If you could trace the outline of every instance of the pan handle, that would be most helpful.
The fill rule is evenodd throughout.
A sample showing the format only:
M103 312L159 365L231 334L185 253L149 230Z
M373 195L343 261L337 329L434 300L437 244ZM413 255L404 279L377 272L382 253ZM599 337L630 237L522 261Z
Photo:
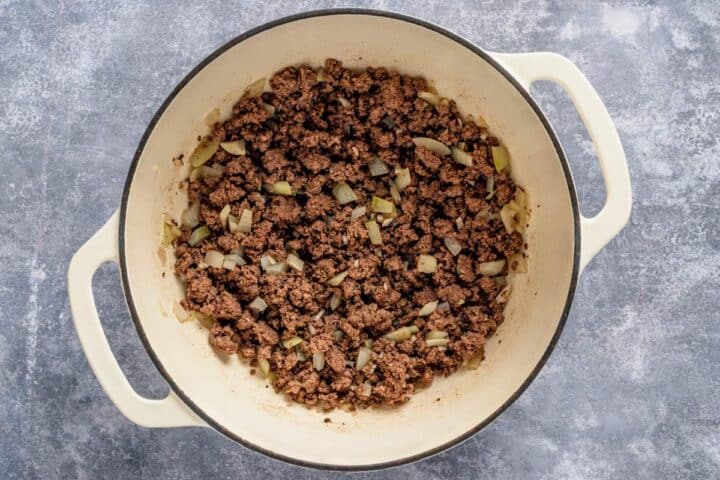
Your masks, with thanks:
M92 288L92 281L95 271L105 262L118 262L118 238L119 214L117 210L102 228L95 233L75 254L70 263L68 273L68 285L70 304L75 326L83 349L91 367L105 392L120 411L130 420L142 426L154 427L207 426L204 422L198 417L171 391L166 398L157 400L145 398L136 393L123 373L111 350L101 324L95 303Z
M511 72L527 91L533 82L541 80L548 80L558 84L564 89L572 101L591 137L600 165L606 189L606 203L596 216L588 218L581 215L581 247L580 272L601 249L616 236L627 223L631 214L632 196L629 173L625 154L616 129L610 115L596 91L581 71L568 59L558 54L545 52L515 54L492 54L496 59Z

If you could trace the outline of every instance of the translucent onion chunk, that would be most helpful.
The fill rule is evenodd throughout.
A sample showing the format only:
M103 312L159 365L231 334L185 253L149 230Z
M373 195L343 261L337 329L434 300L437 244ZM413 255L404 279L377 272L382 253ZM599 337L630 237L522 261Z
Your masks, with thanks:
M244 140L234 140L236 141L221 142L220 147L228 153L238 156L242 156L246 155L246 146Z
M414 137L412 140L416 146L425 148L439 155L444 156L450 155L451 151L446 145L439 141L428 137Z
M203 165L214 155L218 148L220 143L217 139L211 136L206 136L201 141L190 156L190 164L194 167L199 167Z

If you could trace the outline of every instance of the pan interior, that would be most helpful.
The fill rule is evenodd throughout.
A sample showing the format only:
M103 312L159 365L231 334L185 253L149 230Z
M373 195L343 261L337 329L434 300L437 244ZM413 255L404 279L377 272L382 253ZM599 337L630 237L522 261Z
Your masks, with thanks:
M577 211L571 181L555 137L527 97L492 62L468 46L427 26L389 15L337 13L299 18L257 31L219 53L194 74L167 103L141 145L124 196L121 240L122 266L127 296L138 330L161 371L184 400L208 422L236 440L285 459L342 468L357 468L408 460L451 444L484 424L508 404L536 372L559 331L575 281ZM203 118L216 107L224 118L246 85L287 65L320 65L327 57L339 58L347 67L382 66L425 77L445 96L455 99L463 113L481 114L511 153L514 180L528 192L533 216L526 236L529 249L529 272L512 278L513 294L506 310L506 320L486 348L486 359L478 370L465 370L435 381L401 408L325 413L293 404L271 390L235 357L229 359L215 354L207 342L207 332L194 322L180 324L173 316L173 304L182 297L182 287L174 277L171 253L160 249L163 219L166 214L178 219L187 199L176 183L189 174L170 160L180 154L190 155L198 136L208 131Z

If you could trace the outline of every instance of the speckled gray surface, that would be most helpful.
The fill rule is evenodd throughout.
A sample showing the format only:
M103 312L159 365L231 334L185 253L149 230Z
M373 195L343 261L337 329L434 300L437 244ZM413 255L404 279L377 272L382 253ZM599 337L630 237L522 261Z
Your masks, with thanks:
M378 1L353 4L410 13L448 27L486 48L498 51L548 50L563 53L579 65L599 91L614 118L627 153L634 189L634 209L630 225L592 262L581 279L567 327L548 364L524 395L488 428L456 448L416 464L366 475L372 478L514 478L519 479L720 478L720 334L719 317L720 221L720 4L639 1L631 3L561 2L454 2L451 7L427 0L414 2ZM175 84L208 53L238 33L278 16L337 4L303 0L270 5L266 2L156 2L132 0L120 3L0 1L0 150L2 186L0 193L0 293L0 471L5 478L336 478L343 474L305 470L257 455L206 429L149 430L130 424L110 402L89 369L72 326L67 299L65 274L70 256L117 208L128 164L147 122ZM143 350L126 311L115 266L102 267L94 288L111 344L134 386L142 393L160 398L168 389ZM573 108L557 87L541 84L534 92L560 134L569 155L585 213L599 210L604 193L592 148Z

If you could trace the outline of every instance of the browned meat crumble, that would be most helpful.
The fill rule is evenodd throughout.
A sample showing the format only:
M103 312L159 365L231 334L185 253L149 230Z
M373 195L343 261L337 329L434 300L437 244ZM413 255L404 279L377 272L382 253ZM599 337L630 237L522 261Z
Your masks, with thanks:
M187 186L190 203L200 207L196 219L185 222L175 239L176 273L188 288L181 306L208 322L210 344L221 354L242 356L258 373L268 376L274 388L298 402L330 409L342 404L352 408L405 403L417 388L430 384L435 375L449 375L463 365L477 365L483 356L483 345L503 320L506 271L522 259L523 235L504 224L498 212L519 192L505 168L498 172L491 151L499 142L472 119L462 119L453 101L417 95L430 89L425 81L379 67L353 72L336 60L328 59L323 70L288 66L269 80L271 91L243 97L233 108L232 118L215 124L210 140L226 142L244 141L245 155L230 154L222 146L192 175ZM424 136L464 151L473 162L470 167L413 141ZM333 187L345 183L356 198L341 206ZM421 254L433 257L437 267L429 273L418 271ZM372 243L366 222L376 220L382 244ZM249 233L236 228L244 210L252 211ZM394 205L392 213L375 212L374 196ZM479 265L510 258L497 272L489 274ZM368 165L380 159L388 172L373 177ZM411 184L397 190L399 170L407 168ZM223 265L208 266L208 252L219 252ZM305 263L299 268L286 268L295 258ZM462 249L452 253L453 244Z

